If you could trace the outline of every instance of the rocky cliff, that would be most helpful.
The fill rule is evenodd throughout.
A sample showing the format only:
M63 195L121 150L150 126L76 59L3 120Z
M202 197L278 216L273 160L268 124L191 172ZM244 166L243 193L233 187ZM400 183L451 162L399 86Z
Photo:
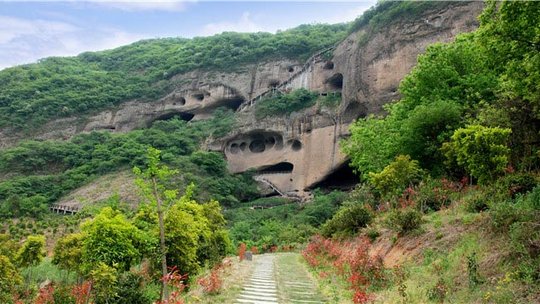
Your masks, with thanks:
M154 121L175 116L185 120L205 119L211 115L214 109L223 106L237 111L238 126L233 133L224 138L208 143L209 149L222 151L226 156L231 172L242 172L252 168L257 171L256 179L269 191L275 191L291 197L303 197L305 192L336 170L342 167L347 158L339 151L338 143L340 138L347 135L349 124L355 119L373 113L381 113L383 105L398 98L398 86L400 81L415 65L417 56L422 53L430 43L451 41L458 33L474 30L478 26L476 18L482 10L483 2L453 2L443 7L425 11L413 18L398 18L375 29L367 25L354 32L336 46L319 52L305 62L284 59L262 62L237 67L234 71L222 72L196 70L174 76L170 80L174 88L168 95L154 102L131 100L120 105L85 117L70 117L49 122L30 136L39 139L66 139L78 133L96 130L105 130L113 132L125 132L150 125ZM288 91L299 88L305 88L323 95L336 94L342 98L339 108L334 111L323 111L315 107L284 117L269 117L258 121L254 115L255 104L265 96L276 91ZM4 128L0 133L0 148L12 145L29 134L20 134Z

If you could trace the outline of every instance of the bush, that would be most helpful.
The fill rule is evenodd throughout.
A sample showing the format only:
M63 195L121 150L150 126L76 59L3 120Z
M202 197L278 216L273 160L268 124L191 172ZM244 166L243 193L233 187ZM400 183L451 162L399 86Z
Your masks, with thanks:
M260 119L269 116L283 115L302 110L315 104L318 94L304 89L298 89L291 93L274 95L274 96L259 101L256 105L255 112L255 116Z
M540 280L540 221L537 213L536 217L536 221L524 222L517 222L511 225L509 233L510 235L512 247L520 262L521 262L518 268L518 272L521 277L527 280L536 281Z
M415 160L411 160L410 156L406 155L400 155L395 158L395 160L378 173L369 173L369 182L383 195L399 195L405 188L418 182L422 174L422 172L417 161Z
M421 227L422 221L422 213L417 210L413 208L408 208L404 209L397 209L390 212L387 219L387 224L390 228L395 230L403 234L413 231Z
M520 194L525 194L533 189L539 184L535 176L527 173L517 173L515 174L511 174L499 179L497 183L499 188L503 189L507 195L513 198Z
M372 213L362 205L358 204L353 205L346 205L339 209L335 215L322 226L322 234L327 237L332 236L350 236L354 235L362 228L367 226L372 221Z

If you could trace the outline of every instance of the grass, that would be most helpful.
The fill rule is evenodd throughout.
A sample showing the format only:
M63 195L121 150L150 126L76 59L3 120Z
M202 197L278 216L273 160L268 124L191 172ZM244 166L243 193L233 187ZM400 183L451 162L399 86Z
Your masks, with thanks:
M278 288L280 302L285 303L293 303L305 301L326 302L324 299L325 297L321 294L307 269L307 265L305 264L301 255L297 253L290 252L277 254L276 261L276 281Z
M209 274L209 270L203 272L191 281L192 281L190 290L186 297L186 303L198 303L202 304L225 303L234 303L241 291L245 281L250 277L253 269L253 263L248 261L241 262L235 257L231 257L227 258L231 261L231 266L225 267L221 276L223 283L222 287L219 293L211 294L204 293L203 288L196 283L198 279ZM253 259L257 259L255 255Z
M52 263L51 259L47 257L40 264L22 269L22 275L25 281L26 285L35 284L40 284L48 280L56 282L62 284L72 284L76 282L77 277L75 273L60 269Z

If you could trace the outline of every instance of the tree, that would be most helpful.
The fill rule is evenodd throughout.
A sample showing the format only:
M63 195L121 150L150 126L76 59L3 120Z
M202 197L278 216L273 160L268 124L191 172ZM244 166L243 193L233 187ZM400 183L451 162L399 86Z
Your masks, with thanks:
M410 156L406 155L398 155L395 160L378 173L369 173L369 182L383 195L398 195L407 187L420 180L422 172L417 160L411 160Z
M160 185L158 185L158 180L162 180L177 172L170 170L166 165L160 165L160 150L150 147L147 151L147 168L144 172L135 166L134 173L138 176L137 183L143 194L149 202L157 206L160 242L160 253L162 273L162 278L166 277L168 272L167 265L167 250L165 238L165 231L162 201L162 192L167 200L171 201L176 198L177 192L169 190L159 191ZM161 290L161 300L166 299L168 296L166 283L163 279Z
M351 137L341 142L341 150L351 158L351 165L355 170L364 180L368 179L370 172L378 172L388 165L399 151L400 125L392 114L400 108L399 104L386 107L390 114L386 117L382 117L370 116L366 118L358 120L350 126Z
M82 234L79 233L75 234L70 234L63 237L58 240L54 248L54 254L52 262L57 265L61 268L66 270L80 272L83 259L82 253L83 243L84 238Z
M45 249L44 251L45 243L45 237L42 235L32 235L34 236L29 236L17 253L17 258L18 264L22 267L27 267L35 265L41 261L45 255Z
M498 175L503 173L508 163L508 156L510 149L506 146L512 130L495 127L486 127L478 125L470 125L465 128L461 128L455 131L451 138L450 142L444 143L442 148L448 160L449 164L453 162L465 169L470 175L478 179L481 184L492 180Z
M4 255L0 255L0 303L11 303L12 299L12 293L16 287L22 284L22 279L17 270L11 262L8 257Z
M455 129L461 124L463 111L461 106L457 102L440 100L425 104L419 105L409 113L403 124L401 141L401 145L404 153L419 161L422 167L434 171L442 172L440 167L443 163L444 157L440 150L443 143L449 139Z
M106 207L93 219L83 223L81 226L81 231L83 235L82 242L82 269L88 274L99 262L119 270L129 270L130 267L141 259L141 251L137 244L140 244L141 232L118 211L114 211L111 207ZM76 252L73 252L74 255L69 258L76 258ZM77 240L73 239L70 241L74 242Z
M203 240L210 238L212 233L209 227L209 220L205 217L204 208L192 199L194 186L190 185L186 190L185 194L171 206L166 215L165 220L165 241L168 249L166 257L168 265L176 266L181 274L194 274L198 270L200 265L197 254Z

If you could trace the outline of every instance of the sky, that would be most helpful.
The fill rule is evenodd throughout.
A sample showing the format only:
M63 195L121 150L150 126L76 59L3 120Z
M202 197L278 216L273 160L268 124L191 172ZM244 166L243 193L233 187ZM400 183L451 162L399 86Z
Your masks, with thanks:
M35 62L41 58L52 56L73 56L85 51L95 51L113 48L143 39L167 37L183 37L208 36L226 31L249 32L267 31L274 32L294 27L301 24L322 23L335 23L351 21L375 4L376 0L338 2L308 1L293 2L283 1L264 2L260 1L238 1L234 2L218 1L187 1L166 0L150 2L143 1L129 2L113 2L106 0L78 1L74 0L41 2L35 1L10 1L0 0L0 69L16 65Z

